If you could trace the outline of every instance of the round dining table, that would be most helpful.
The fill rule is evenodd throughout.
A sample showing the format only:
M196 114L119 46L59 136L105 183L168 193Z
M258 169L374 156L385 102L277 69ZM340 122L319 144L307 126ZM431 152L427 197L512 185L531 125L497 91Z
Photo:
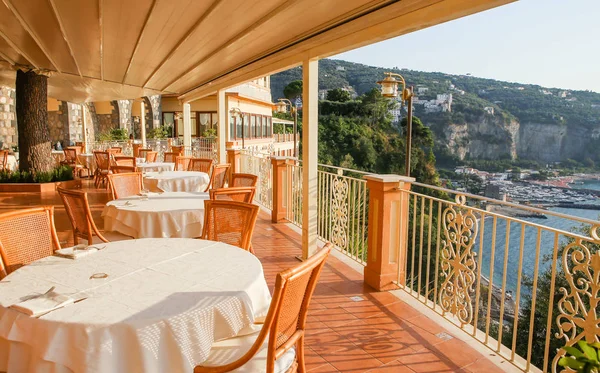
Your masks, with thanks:
M143 173L150 172L173 171L174 171L175 167L175 163L165 162L152 162L144 163L146 162L142 163L137 163L137 167L139 171Z
M144 174L144 187L150 191L155 192L163 191L166 192L204 192L208 186L210 181L208 173L193 171L164 171L162 172L148 172Z
M210 198L207 193L170 192L156 193L151 192L144 196L132 196L111 201L107 203L102 213L105 230L118 232L134 238L167 238L172 237L195 238L201 236L204 219L204 201Z
M141 239L107 243L98 251L74 260L55 256L47 257L16 270L0 282L0 371L9 373L16 372L40 373L44 372L63 373L145 372L149 373L188 372L207 359L213 342L255 332L254 321L267 313L271 298L260 261L252 254L234 246L212 241L188 239ZM46 293L51 287L54 293L77 301L35 318L9 307L26 299Z

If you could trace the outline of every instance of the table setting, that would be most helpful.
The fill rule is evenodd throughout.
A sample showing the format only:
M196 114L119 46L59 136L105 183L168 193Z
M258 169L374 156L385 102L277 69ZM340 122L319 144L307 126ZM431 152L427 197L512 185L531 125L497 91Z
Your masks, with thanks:
M104 220L104 230L118 232L134 238L161 238L178 237L195 238L201 235L204 219L204 201L209 199L208 193L170 192L149 192L145 190L140 195L114 200L107 203L102 213Z
M71 252L90 251L85 255L72 258L58 255L47 257L20 268L0 281L0 371L55 372L191 372L195 366L206 360L215 341L256 332L254 321L266 316L271 298L260 261L249 252L227 244L204 240L177 238L173 239L144 239L120 241L76 249L71 248Z
M162 171L157 172L148 172L144 173L144 187L150 191L154 192L158 192L162 191L167 192L204 192L208 186L210 179L208 173L193 171Z

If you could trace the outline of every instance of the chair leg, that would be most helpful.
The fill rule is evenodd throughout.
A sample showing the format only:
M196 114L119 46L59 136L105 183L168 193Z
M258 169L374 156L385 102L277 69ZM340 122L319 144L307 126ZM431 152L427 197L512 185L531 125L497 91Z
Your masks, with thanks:
M305 373L306 371L305 365L304 348L304 336L301 336L298 341L297 343L296 354L298 366L297 368L297 372L301 373Z

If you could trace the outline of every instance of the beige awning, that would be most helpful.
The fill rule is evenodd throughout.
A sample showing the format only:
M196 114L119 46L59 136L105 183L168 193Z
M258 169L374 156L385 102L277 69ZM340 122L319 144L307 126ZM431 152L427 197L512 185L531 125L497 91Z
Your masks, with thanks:
M272 117L272 123L275 124L277 123L287 125L293 125L294 123L293 121L282 119L274 117Z
M41 71L50 71L49 94L56 98L75 102L133 98L158 92L174 94L187 101L300 63L307 58L321 58L511 2L513 0L372 0L131 0L5 0L0 3L0 61L5 61L1 81L10 83L15 71L7 70L5 65L21 65Z

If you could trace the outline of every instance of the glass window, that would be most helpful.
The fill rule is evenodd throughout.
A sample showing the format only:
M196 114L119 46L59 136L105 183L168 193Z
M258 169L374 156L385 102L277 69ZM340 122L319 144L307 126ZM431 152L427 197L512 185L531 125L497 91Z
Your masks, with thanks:
M211 116L211 128L217 128L218 122L218 114L216 113L212 113Z
M249 138L250 130L250 115L248 114L244 114L244 128L243 137L245 138Z
M205 131L208 129L212 128L211 121L212 117L211 113L198 113L199 123L199 132L201 136L204 136Z
M273 118L269 117L266 119L268 120L267 131L267 135L268 137L272 137L272 119Z
M237 125L236 134L236 138L242 138L242 119L241 117L236 115L235 118L235 120Z
M235 119L233 115L230 115L229 120L230 124L229 135L229 140L235 139L236 137L235 131L236 129L235 123Z
M263 137L267 137L267 117L263 117L262 119L263 119L262 131L262 135Z
M257 118L255 115L251 115L251 133L250 137L255 138L256 136L256 134Z
M198 136L196 112L191 112L191 135L192 137L196 137Z

